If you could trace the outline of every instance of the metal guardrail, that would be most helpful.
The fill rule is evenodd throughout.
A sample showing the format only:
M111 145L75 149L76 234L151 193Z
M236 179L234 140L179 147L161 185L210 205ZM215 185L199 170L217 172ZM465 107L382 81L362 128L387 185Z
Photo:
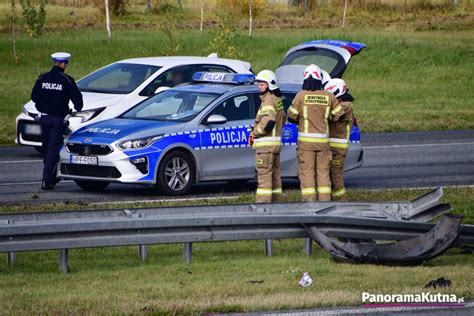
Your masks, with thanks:
M33 213L0 215L0 252L7 252L10 265L15 262L15 253L21 251L60 250L60 271L67 272L68 260L68 249L81 248L124 246L138 245L141 260L146 260L149 244L184 243L184 262L190 262L192 257L192 243L197 242L251 240L265 240L265 251L268 256L273 252L271 239L305 238L304 250L307 254L311 254L312 246L308 233L302 225L316 225L321 232L330 237L358 239L393 240L404 240L424 234L433 228L435 224L412 220L421 215L425 218L431 218L450 209L449 205L438 204L443 191L439 189L410 202L353 203L347 202L278 203L274 204L247 204L216 206L200 206L177 208L153 208L147 209ZM474 225L461 225L457 244L474 244Z

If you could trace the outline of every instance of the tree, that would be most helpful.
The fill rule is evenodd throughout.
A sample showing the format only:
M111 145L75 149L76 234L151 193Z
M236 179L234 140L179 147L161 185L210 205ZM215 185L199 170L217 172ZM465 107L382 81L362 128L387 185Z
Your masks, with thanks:
M111 41L111 34L110 21L109 4L109 0L105 0L105 4L106 20L106 27L109 41Z
M16 48L16 19L17 21L16 12L16 5L15 0L11 0L11 7L12 13L11 17L12 27L12 46L13 58L15 63L18 63L19 57L18 59Z
M40 36L43 32L46 15L46 8L47 0L40 0L39 6L37 10L31 3L31 0L19 0L22 8L22 14L26 22L27 26L27 31L28 35L32 38L36 38Z

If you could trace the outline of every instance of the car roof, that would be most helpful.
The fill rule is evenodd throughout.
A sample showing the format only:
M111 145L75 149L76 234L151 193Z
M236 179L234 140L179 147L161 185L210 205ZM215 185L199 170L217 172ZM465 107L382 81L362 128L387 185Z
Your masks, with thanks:
M161 57L152 57L134 58L122 60L116 63L129 63L136 64L153 65L162 67L166 67L179 65L192 64L214 64L225 65L236 68L239 67L245 67L248 71L250 68L250 64L244 61L231 59L222 58L214 57L190 56L165 56Z
M188 91L197 91L205 93L216 93L222 95L229 92L240 92L238 91L247 92L258 92L258 86L255 84L247 84L243 85L215 83L193 83L174 87L173 90ZM295 93L301 90L301 85L291 84L282 84L279 89L285 92L293 92Z

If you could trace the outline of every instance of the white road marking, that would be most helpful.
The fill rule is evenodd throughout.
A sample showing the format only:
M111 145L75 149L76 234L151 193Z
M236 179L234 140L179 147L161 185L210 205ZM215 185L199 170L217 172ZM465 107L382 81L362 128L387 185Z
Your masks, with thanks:
M24 163L29 163L42 162L44 161L40 159L36 159L34 160L20 160L4 161L0 161L0 164L7 164Z
M442 143L422 144L416 144L396 145L391 145L371 146L362 146L363 149L369 149L388 148L394 148L415 147L428 147L447 146L451 146L470 145L474 145L474 142L460 142L458 143Z
M19 185L34 185L43 183L40 181L32 181L30 182L14 182L4 183L0 183L0 186L4 186ZM74 181L70 180L64 180L60 182L63 183L71 183Z

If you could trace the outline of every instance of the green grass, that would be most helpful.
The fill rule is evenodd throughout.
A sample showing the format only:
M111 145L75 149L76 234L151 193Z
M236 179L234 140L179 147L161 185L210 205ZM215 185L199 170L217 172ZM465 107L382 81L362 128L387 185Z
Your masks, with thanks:
M352 61L345 77L351 91L355 97L355 110L363 132L408 131L454 129L474 129L474 79L471 72L474 67L474 44L471 39L474 34L472 30L450 32L446 31L426 32L375 30L335 30L290 30L256 31L252 40L241 34L230 44L238 47L244 58L251 63L255 72L265 68L276 69L287 49L303 41L318 38L347 39L367 43L369 47ZM0 144L13 144L15 129L14 119L21 110L21 105L28 101L31 88L38 74L50 68L50 52L66 50L72 53L73 57L68 72L77 79L97 68L114 61L132 57L161 55L166 41L160 32L152 30L121 30L113 32L113 42L107 43L105 31L82 30L81 32L68 31L49 33L34 41L24 36L19 37L17 45L20 58L18 66L12 62L10 36L0 33L0 99L2 103L0 110ZM211 52L210 44L216 32L180 31L177 36L180 46L179 55L206 55Z
M70 250L70 273L66 275L57 272L57 252L51 251L45 252L19 253L15 267L9 267L5 264L0 264L0 306L4 314L55 314L59 313L126 314L136 314L140 313L189 315L210 312L248 311L309 308L328 306L361 305L361 292L396 294L401 293L417 294L427 290L422 287L431 280L444 276L452 281L450 289L440 289L440 293L455 294L468 300L474 298L474 274L472 268L474 264L474 254L464 254L454 249L422 266L410 267L395 267L333 263L328 254L315 246L314 253L310 258L302 253L302 240L274 240L274 257L264 257L262 241L207 243L193 244L193 262L188 265L182 264L182 245L150 245L148 261L144 263L139 261L136 247L128 247ZM465 214L465 223L474 223L474 188L446 188L443 200L452 204L456 213ZM350 190L349 197L353 200L377 201L384 200L409 200L427 191L420 190L366 191ZM300 288L296 284L302 272L309 272L316 282L309 288ZM24 208L1 207L0 212L29 211L52 207L44 205ZM285 194L285 201L295 201L299 199L299 192L287 190ZM254 195L247 194L237 198L237 203L254 202ZM91 207L70 205L54 205L59 209L74 209ZM171 203L162 204L152 203L131 205L126 207L167 205ZM264 282L254 284L247 282L253 280ZM170 205L195 204L181 202ZM105 207L118 207L113 203Z

